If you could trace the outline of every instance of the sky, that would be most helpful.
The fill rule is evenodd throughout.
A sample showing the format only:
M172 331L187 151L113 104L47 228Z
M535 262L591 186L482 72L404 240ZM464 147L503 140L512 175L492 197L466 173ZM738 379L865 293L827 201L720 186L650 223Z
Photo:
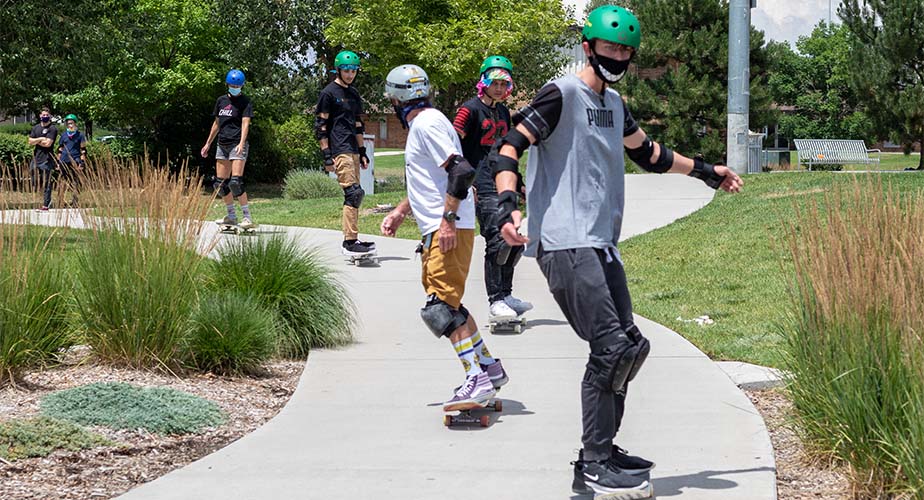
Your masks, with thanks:
M821 20L827 21L830 3L832 22L839 25L840 21L837 15L837 8L841 0L757 0L757 6L751 12L751 18L752 26L763 31L767 40L788 41L793 47L799 36L804 35L809 35L814 27Z
M816 24L822 19L827 20L828 16L829 0L756 0L757 6L751 12L751 22L754 27L764 31L766 40L787 41L795 48L795 43L800 35L809 35ZM566 5L576 6L575 12L581 13L588 0L563 0ZM836 11L841 0L830 0L832 22L839 23Z

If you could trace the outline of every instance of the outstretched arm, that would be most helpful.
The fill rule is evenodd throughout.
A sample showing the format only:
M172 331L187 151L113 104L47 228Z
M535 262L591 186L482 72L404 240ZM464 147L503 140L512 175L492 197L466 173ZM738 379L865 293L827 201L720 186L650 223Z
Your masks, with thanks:
M651 140L642 129L640 128L624 138L624 146L630 158L642 168L649 172L662 173L674 173L686 175L701 179L705 183L712 188L734 193L739 192L743 184L743 180L732 170L725 166L714 166L698 158L692 159L675 152Z

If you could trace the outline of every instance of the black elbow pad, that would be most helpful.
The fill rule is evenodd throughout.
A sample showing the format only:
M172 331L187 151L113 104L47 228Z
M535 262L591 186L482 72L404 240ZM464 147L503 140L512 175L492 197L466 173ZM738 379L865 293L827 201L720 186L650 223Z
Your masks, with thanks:
M466 198L470 187L475 179L476 171L466 159L459 155L453 155L448 162L446 169L449 176L447 191L448 194L458 199L462 200Z
M327 120L316 115L315 126L315 135L316 139L320 140L327 137Z
M662 145L660 147L660 154L655 162L651 162L651 157L654 152L654 144L647 136L640 147L636 148L625 148L629 157L639 166L647 171L657 173L665 173L672 167L674 154L670 149Z

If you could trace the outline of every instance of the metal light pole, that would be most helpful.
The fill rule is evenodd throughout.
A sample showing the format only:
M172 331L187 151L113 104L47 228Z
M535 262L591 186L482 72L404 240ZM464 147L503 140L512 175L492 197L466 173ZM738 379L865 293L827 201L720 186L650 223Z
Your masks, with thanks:
M730 0L729 25L729 43L727 125L727 165L739 174L747 173L748 157L749 81L750 9L756 4L756 0Z

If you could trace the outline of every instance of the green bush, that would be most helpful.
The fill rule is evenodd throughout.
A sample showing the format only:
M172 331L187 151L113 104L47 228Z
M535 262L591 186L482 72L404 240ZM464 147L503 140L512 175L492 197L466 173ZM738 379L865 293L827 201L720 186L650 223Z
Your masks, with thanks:
M404 192L407 188L404 176L387 176L376 180L375 187L375 193L398 192Z
M15 419L0 423L0 457L9 460L34 457L44 457L56 450L62 450L74 451L91 448L98 446L111 446L115 444L97 434L92 433L74 424L43 416L31 419Z
M262 306L257 299L236 291L214 293L206 296L200 304L192 319L193 328L187 346L192 362L197 369L222 374L232 374L252 372L273 354L275 346L276 317L274 313Z
M110 362L138 367L173 366L179 361L181 345L189 330L189 319L195 308L201 275L202 258L193 252L177 245L111 230L96 233L96 237L78 251L78 269L75 277L78 288L75 295L80 328L97 355Z
M924 491L924 367L924 350L919 337L924 328L924 269L924 248L919 241L924 222L924 197L920 193L903 198L884 190L878 177L876 181L856 182L849 188L838 187L827 195L824 212L816 204L796 211L798 216L788 227L790 250L796 272L793 306L789 321L784 325L785 367L792 376L788 388L810 447L851 465L854 488L863 498L897 498L906 493L917 499Z
M4 222L0 227L0 290L0 367L0 384L19 375L24 368L36 366L53 358L60 349L68 347L72 342L67 332L67 310L70 288L64 272L64 263L45 246L50 237L43 238L35 234L40 230L36 227ZM15 247L30 240L36 241L29 249Z
M224 423L226 417L216 403L181 391L163 387L144 388L124 383L94 383L71 389L55 392L43 398L40 404L42 413L47 416L84 425L95 425L118 429L142 429L161 434L189 434Z
M0 133L0 164L15 165L30 161L32 157L33 148L28 143L28 137L23 135L16 134Z
M34 124L30 123L19 123L13 124L0 125L0 134L6 134L23 135L28 136L33 128Z
M323 163L317 142L311 131L313 127L305 115L296 115L281 124L265 121L258 121L252 126L250 140L251 147L247 175L254 180L265 182L278 182L284 179L290 171L298 169L319 169Z
M351 341L355 312L351 299L341 284L335 280L333 271L324 264L316 252L303 250L294 242L282 236L267 238L253 238L241 239L219 249L219 261L213 262L214 269L209 273L211 285L216 289L228 289L254 294L265 306L279 313L280 321L278 349L282 354L294 357L304 356L312 347L327 347L346 344Z
M283 194L284 198L292 200L298 200L339 197L344 194L337 181L324 172L300 169L289 172L286 176L283 188Z

